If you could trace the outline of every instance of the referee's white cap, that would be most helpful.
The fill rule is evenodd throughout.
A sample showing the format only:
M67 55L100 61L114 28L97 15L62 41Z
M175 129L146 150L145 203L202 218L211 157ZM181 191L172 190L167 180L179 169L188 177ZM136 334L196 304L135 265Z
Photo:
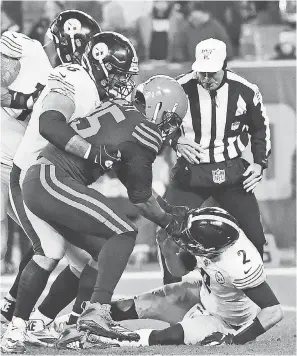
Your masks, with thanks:
M209 38L198 43L196 47L196 59L192 66L192 69L197 72L216 72L222 69L227 54L226 51L226 44L222 41L213 38Z

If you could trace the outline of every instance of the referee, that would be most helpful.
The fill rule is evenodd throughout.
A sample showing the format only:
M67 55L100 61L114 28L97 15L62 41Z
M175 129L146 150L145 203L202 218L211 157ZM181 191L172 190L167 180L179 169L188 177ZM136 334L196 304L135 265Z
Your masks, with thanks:
M192 66L192 71L186 74L180 75L177 79L182 86L189 100L189 108L182 125L181 129L174 138L170 141L170 145L177 151L178 159L172 171L172 178L168 186L164 197L172 205L184 205L194 208L199 207L204 201L210 197L214 198L222 208L226 210L236 218L240 226L250 240L255 246L263 259L263 247L265 243L265 238L260 219L259 207L253 191L262 179L263 171L267 166L271 148L269 122L258 87L226 68L226 46L224 42L210 38L199 43L196 47L196 59ZM250 136L251 148L254 160L251 164L242 158L242 154L249 142ZM164 269L164 284L178 281L168 271L165 265L163 256L161 256ZM158 240L162 241L164 232L160 230Z

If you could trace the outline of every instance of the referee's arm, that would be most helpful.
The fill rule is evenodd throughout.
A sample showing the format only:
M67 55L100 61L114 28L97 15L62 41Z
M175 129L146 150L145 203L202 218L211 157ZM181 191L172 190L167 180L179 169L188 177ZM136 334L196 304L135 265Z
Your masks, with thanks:
M271 143L269 123L269 119L266 113L266 110L263 104L262 96L257 86L255 86L254 90L253 98L250 107L249 128L249 132L251 136L251 148L253 155L255 163L260 164L263 168L267 168L268 162L268 158L271 152Z

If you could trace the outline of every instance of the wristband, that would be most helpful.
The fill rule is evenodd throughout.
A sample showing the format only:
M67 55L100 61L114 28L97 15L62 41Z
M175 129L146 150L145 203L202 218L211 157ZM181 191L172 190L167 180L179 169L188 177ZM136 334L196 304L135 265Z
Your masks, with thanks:
M253 321L249 326L242 330L237 334L234 335L233 343L236 344L244 344L254 339L265 332L266 331L262 325L257 317L253 320Z

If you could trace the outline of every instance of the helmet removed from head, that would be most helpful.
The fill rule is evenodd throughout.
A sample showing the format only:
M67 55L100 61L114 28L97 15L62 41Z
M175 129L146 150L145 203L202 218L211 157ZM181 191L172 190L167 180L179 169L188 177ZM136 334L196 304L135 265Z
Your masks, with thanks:
M134 95L134 100L137 105L143 106L144 113L148 120L157 124L161 132L164 139L171 134L178 128L179 128L186 113L188 108L188 99L181 85L174 79L168 76L162 75L157 75L150 78L145 82L138 85Z
M134 47L130 40L121 34L114 32L102 32L92 37L87 46L81 62L95 82L99 90L102 89L106 92L108 96L124 99L131 94L135 87L135 83L132 78L133 75L137 75L139 71L138 62L138 58Z
M236 219L223 209L214 207L207 207L205 208L189 210L185 224L184 232L180 240L176 241L178 245L195 255L199 256L203 256L211 258L219 255L230 246L237 241L239 237L240 229L236 220Z
M89 15L79 10L67 10L60 13L52 22L47 32L48 37L54 41L56 51L62 63L79 63L80 65L82 54L84 53L86 45L92 36L101 32L101 29L97 22Z

